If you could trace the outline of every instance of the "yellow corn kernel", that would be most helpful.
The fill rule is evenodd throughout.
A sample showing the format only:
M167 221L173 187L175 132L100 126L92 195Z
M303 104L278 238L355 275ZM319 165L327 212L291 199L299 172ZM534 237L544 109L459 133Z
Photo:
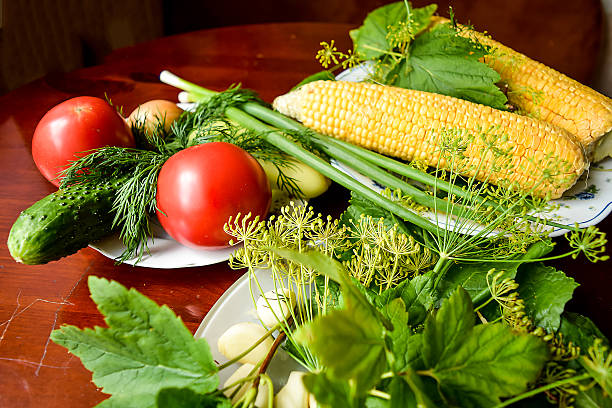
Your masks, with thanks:
M535 195L556 198L573 185L588 165L581 146L568 131L545 122L442 95L373 84L336 81L316 81L275 99L274 107L279 111L295 118L316 131L348 141L379 152L406 160L418 159L429 165L455 169L465 175L495 183L516 183L525 191ZM335 113L340 111L340 106L344 106L344 120L341 128L335 127ZM322 95L333 95L326 102L316 106L315 101L323 100ZM506 152L494 153L503 148ZM428 117L439 117L435 121Z

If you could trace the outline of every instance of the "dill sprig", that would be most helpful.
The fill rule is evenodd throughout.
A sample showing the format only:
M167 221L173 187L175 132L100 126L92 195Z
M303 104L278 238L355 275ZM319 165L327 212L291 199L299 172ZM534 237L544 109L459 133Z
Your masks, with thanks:
M115 147L107 147L95 150L88 155L75 161L64 173L61 188L73 184L84 184L94 186L112 179L121 181L113 202L112 211L115 215L112 228L120 228L120 237L126 248L117 261L123 261L134 258L140 260L143 255L148 252L147 238L152 236L150 225L151 214L155 212L155 198L158 172L171 154L147 150Z

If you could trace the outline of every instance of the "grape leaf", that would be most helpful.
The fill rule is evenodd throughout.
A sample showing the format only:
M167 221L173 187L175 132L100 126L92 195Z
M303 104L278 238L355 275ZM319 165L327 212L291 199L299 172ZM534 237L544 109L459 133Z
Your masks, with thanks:
M111 398L103 402L103 406L126 406L124 402L131 401L127 406L151 407L155 406L156 396L160 389L170 387L187 388L203 394L215 391L218 385L217 369L205 339L195 339L179 318L166 306L160 306L135 290L129 290L118 283L91 276L88 281L92 297L106 321L108 328L80 329L74 326L64 326L52 332L51 339L80 358L84 366L93 372L92 381L106 393L112 394Z
M438 25L417 37L410 47L410 57L393 66L386 76L386 83L395 86L446 95L505 110L507 99L503 92L494 84L500 81L500 76L496 71L479 61L486 53L483 48L475 46L469 39L459 36L453 28L447 24Z
M589 318L577 313L569 312L564 312L561 317L561 321L558 332L562 334L565 342L571 342L580 347L584 354L589 347L592 346L595 339L602 339L604 345L609 347L609 342L608 340L599 329Z
M366 17L362 26L349 32L354 45L354 51L359 54L362 58L369 59L373 59L383 56L386 52L392 48L387 38L388 28L391 26L396 26L400 23L406 23L407 17L407 9L404 2L396 2L378 8L370 12ZM415 34L419 33L427 27L431 21L431 17L437 9L437 4L432 4L425 7L411 9L412 25L412 29Z
M519 394L527 389L527 384L535 380L548 356L548 349L540 339L531 335L513 333L511 329L500 323L474 326L474 316L472 304L468 294L464 289L458 288L449 299L445 300L436 314L432 314L427 320L423 334L423 358L426 366L431 368L423 372L439 382L442 391L446 398L463 407L491 406L500 402L500 398Z
M564 311L565 305L572 297L574 290L580 285L571 278L567 276L561 271L549 266L539 263L523 265L517 275L516 280L519 285L518 291L520 298L524 300L527 313L533 320L536 325L542 327L548 331L553 332L557 330L560 324L561 318L561 313Z

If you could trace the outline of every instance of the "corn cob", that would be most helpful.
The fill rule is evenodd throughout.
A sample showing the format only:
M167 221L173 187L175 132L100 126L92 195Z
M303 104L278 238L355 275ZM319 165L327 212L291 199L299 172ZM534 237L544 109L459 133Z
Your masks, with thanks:
M501 78L509 87L508 100L523 112L565 129L572 133L585 148L587 155L591 156L600 139L612 131L612 100L607 97L553 69L491 39L488 35L464 28L461 34L493 48L493 52L484 58L484 62L500 74ZM447 23L450 20L440 17L434 17L434 24Z
M581 146L568 131L545 122L442 95L373 84L338 81L316 81L275 99L274 107L280 112L297 119L307 126L321 133L341 139L381 153L407 160L418 160L430 166L460 171L464 175L488 181L494 184L511 183L536 196L556 198L573 185L588 165ZM453 141L448 138L449 133L457 136ZM500 165L499 156L506 161Z

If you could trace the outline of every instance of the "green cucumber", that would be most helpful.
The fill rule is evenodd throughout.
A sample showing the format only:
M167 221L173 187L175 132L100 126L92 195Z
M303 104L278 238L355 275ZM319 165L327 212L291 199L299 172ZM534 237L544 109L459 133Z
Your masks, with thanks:
M18 262L31 265L47 263L75 253L95 241L102 238L111 233L114 216L112 209L116 191L123 183L116 180L93 187L80 185L74 185L57 191L40 200L21 213L11 228L7 243L11 256Z

